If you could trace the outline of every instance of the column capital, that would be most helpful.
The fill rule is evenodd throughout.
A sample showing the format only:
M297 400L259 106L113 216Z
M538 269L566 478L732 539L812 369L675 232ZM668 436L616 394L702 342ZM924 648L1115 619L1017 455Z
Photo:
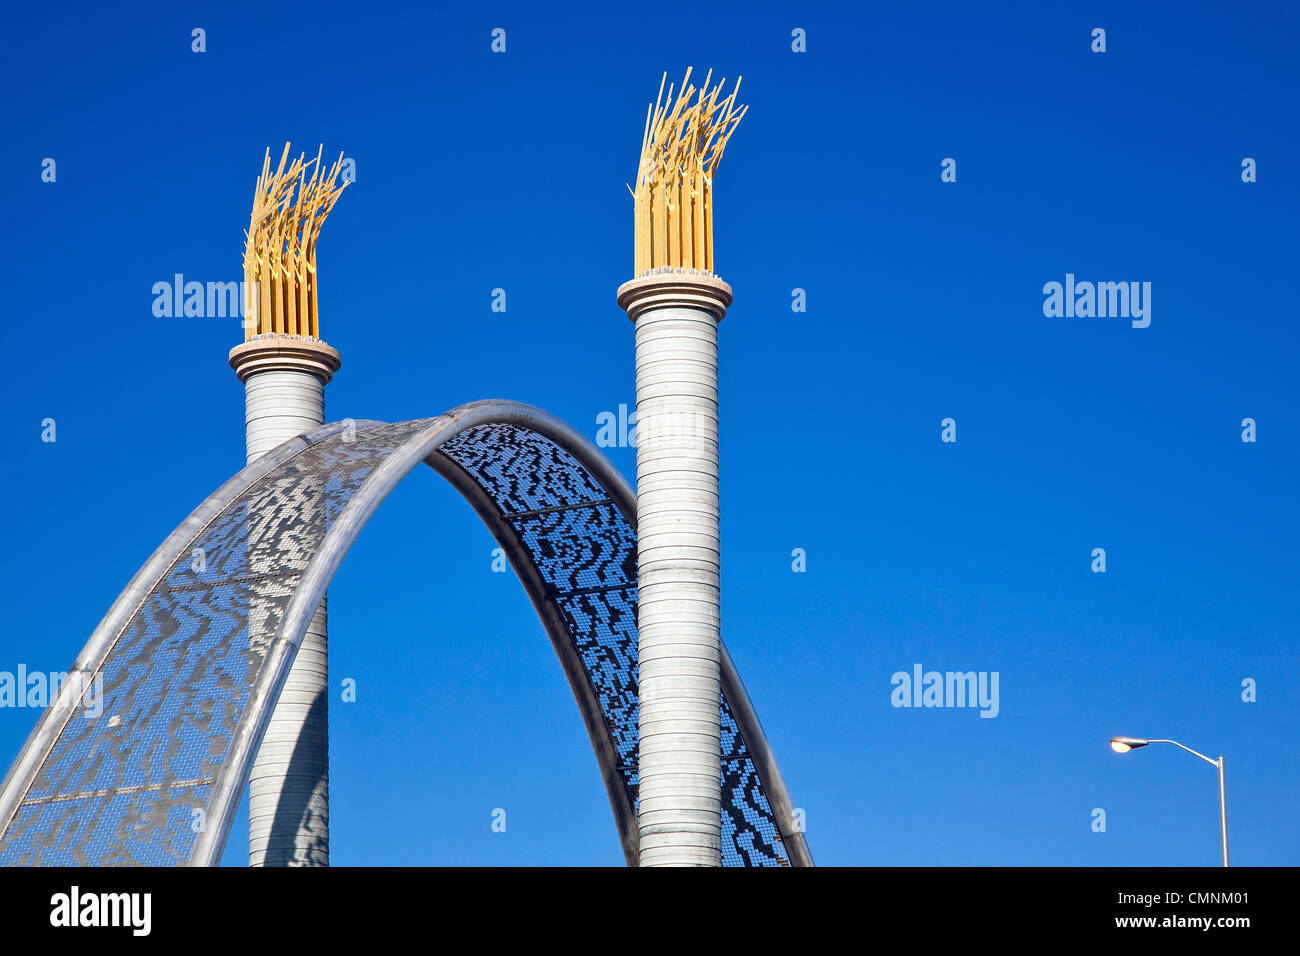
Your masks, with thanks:
M691 269L677 268L665 268L656 270L622 284L617 291L618 304L633 322L648 311L666 308L690 308L711 312L719 322L732 302L732 287L713 273Z
M255 373L269 370L286 371L302 371L314 374L327 385L341 365L340 353L321 340L305 336L281 334L261 334L231 349L229 356L229 363L243 383Z

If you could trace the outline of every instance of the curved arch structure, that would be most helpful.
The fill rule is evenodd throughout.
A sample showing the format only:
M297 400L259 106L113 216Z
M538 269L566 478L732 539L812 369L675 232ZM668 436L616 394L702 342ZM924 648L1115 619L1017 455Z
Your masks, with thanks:
M26 865L214 865L219 861L252 763L306 627L349 547L384 498L422 460L443 476L465 497L509 556L557 652L593 745L628 864L637 860L637 604L635 495L626 480L591 443L559 420L530 406L501 400L466 404L439 417L396 424L352 422L327 425L287 442L232 477L171 534L131 581L89 640L0 787L0 863ZM793 808L749 699L724 648L722 662L723 862L733 866L812 866L804 837L793 826Z

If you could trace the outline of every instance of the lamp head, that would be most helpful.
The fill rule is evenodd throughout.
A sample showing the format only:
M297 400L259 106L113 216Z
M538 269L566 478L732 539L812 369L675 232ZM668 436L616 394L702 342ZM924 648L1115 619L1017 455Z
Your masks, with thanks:
M1137 748L1143 747L1148 745L1149 741L1145 739L1118 736L1111 738L1110 743L1111 748L1117 753L1123 754Z

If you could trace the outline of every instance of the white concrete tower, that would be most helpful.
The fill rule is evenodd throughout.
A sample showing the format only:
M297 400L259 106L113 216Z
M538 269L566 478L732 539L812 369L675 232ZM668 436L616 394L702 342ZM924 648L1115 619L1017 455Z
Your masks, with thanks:
M722 845L718 377L717 327L733 299L730 286L713 274L713 179L723 148L745 110L735 103L739 82L729 97L718 99L723 83L710 89L711 72L699 90L689 84L689 69L675 100L672 86L648 111L635 190L635 278L619 287L617 300L635 326L639 638L639 863L643 866L720 866Z
M339 353L319 339L316 241L324 221L347 182L337 183L343 155L326 171L319 156L307 162L305 155L290 163L288 143L274 172L268 150L257 182L245 251L245 342L231 350L229 360L245 387L246 455L249 463L289 439L324 424L324 388L341 365ZM329 861L328 674L326 603L323 598L301 642L250 773L249 857L251 866L327 866ZM267 598L282 582L257 578L275 565L274 556L250 555L249 639L252 646L269 646L276 621L266 613Z
M249 866L328 866L329 859L327 602L323 600L310 622L250 773ZM229 361L245 385L246 455L248 464L290 438L324 424L324 388L340 365L339 353L323 342L306 337L269 334L259 335L232 350ZM273 635L249 634L252 640L269 642ZM250 613L250 632L259 617Z
M619 288L618 302L635 324L636 381L639 625L639 820L641 865L721 865L720 641L717 326L732 299L730 286L711 274L676 271L634 279Z

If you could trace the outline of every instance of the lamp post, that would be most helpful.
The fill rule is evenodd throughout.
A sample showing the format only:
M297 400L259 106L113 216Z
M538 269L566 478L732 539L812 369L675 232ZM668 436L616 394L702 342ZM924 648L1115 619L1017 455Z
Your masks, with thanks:
M1224 771L1224 758L1213 759L1171 739L1147 739L1117 736L1110 739L1110 747L1117 753L1123 754L1135 749L1154 743L1167 743L1178 747L1209 763L1217 768L1219 785L1222 867L1229 867L1227 827L1226 818L1226 797Z

